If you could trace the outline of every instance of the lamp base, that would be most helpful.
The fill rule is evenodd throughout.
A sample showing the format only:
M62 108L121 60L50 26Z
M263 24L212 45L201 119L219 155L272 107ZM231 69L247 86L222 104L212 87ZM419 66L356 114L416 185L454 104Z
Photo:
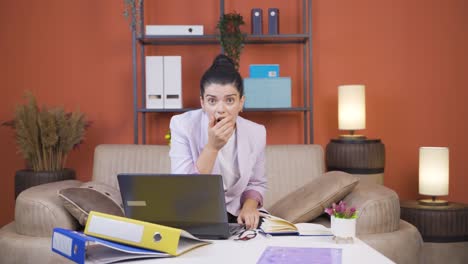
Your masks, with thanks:
M421 199L417 201L420 205L433 206L448 206L449 202L445 200L427 199Z
M356 140L364 140L367 138L363 135L347 134L343 135L341 135L340 134L339 139L344 140L351 140L349 141Z

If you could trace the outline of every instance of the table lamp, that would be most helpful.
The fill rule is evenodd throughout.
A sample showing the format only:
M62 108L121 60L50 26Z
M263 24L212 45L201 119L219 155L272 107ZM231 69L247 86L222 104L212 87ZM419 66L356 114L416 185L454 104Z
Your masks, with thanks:
M436 199L436 196L448 195L449 179L449 149L446 147L421 147L419 150L419 194L431 196L431 199L422 199L418 202L423 205L448 205L448 202L444 200L440 200Z
M356 130L365 129L366 125L365 100L365 85L339 85L338 88L338 114L339 130L349 130L351 134L341 135L340 134L340 138L350 140L365 139L364 135L355 135L354 132Z
M342 85L338 86L338 128L341 130L350 130L349 134L341 135L336 139L331 139L329 144L326 147L326 165L328 171L335 170L342 171L356 175L360 178L361 182L369 182L383 184L384 180L385 151L385 147L380 139L369 139L362 135L353 134L355 130L366 129L365 85L359 84L357 85Z

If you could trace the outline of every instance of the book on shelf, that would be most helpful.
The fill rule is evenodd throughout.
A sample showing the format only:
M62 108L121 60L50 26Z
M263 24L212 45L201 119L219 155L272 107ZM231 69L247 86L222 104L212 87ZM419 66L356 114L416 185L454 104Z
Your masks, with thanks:
M205 245L210 244L211 242L199 239L188 232L184 230L137 220L93 211L91 211L88 217L84 232L85 234L96 237L124 244L167 253L173 256L177 256L195 248Z
M266 264L285 263L292 264L307 263L342 264L342 249L338 248L318 248L296 247L284 247L270 246L265 249L257 263L258 264Z
M146 258L172 257L170 254L158 251L149 250L145 249L112 242L87 235L76 231L59 228L54 228L52 238L52 251L76 263L82 264L99 263L112 263L125 260L132 260Z
M259 229L265 233L272 235L287 235L310 236L333 236L331 229L319 224L311 223L298 223L294 224L282 218L261 212L260 217Z

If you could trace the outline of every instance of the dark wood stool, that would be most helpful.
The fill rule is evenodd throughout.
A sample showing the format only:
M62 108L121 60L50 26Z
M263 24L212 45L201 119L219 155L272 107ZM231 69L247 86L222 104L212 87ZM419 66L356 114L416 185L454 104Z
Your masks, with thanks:
M401 219L402 219L416 226L423 238L424 242L455 242L468 241L468 205L457 203L450 203L446 206L434 206L420 205L417 201L411 200L413 201L404 201L400 203L401 207Z

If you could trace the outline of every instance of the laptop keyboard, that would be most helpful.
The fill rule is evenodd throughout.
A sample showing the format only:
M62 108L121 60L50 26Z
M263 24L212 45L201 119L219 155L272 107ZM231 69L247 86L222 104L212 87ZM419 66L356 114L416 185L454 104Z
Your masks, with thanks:
M241 233L241 232L245 230L244 225L236 223L229 223L229 231L231 235L237 235Z

